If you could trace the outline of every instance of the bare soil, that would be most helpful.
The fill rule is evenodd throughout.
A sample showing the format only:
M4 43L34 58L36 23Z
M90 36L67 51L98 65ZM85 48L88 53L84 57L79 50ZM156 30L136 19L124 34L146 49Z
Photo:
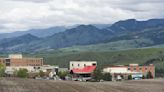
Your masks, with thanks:
M143 80L131 81L113 82L84 82L66 81L59 81L41 80L26 79L12 78L0 78L0 92L164 92L164 79Z

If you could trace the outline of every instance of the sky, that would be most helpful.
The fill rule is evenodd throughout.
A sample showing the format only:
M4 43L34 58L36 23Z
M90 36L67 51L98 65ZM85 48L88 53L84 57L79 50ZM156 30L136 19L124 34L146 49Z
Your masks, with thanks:
M145 20L155 18L164 18L164 0L0 0L0 33L4 32L6 33L16 31L22 31L31 29L44 28L55 26L68 26L76 24L111 24L117 21L122 20L134 18L140 20Z

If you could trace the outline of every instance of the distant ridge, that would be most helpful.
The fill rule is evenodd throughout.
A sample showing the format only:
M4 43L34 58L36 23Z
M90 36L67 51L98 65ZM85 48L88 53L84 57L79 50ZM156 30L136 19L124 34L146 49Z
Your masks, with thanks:
M132 48L139 48L152 46L159 45L157 46L164 44L164 19L152 19L145 21L138 21L135 19L127 19L129 20L120 21L101 29L93 25L79 25L75 27L68 29L64 31L52 34L49 36L43 37L41 38L33 35L23 35L18 37L14 37L0 40L0 51L4 52L17 51L30 52L55 50L61 48L76 46L81 46L94 44L94 46L101 43L106 43L109 45L103 44L106 46L118 47L121 48L121 46L119 46L119 43L123 44L127 44L125 49ZM98 48L101 49L105 49L103 48ZM101 45L101 47L105 47L103 46ZM29 40L26 39L28 38Z

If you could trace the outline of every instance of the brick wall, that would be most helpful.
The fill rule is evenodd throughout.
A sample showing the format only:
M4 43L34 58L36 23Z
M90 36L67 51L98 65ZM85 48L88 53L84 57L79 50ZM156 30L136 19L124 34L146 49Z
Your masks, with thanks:
M23 58L21 59L10 59L11 64L10 62L11 66L42 66L43 64L43 59L41 58Z

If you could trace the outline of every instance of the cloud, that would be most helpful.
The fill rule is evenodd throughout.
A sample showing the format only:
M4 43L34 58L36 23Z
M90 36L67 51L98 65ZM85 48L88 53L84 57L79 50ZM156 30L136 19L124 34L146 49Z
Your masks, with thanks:
M102 23L108 23L110 24L115 22L119 20L122 20L131 18L135 18L139 20L146 20L152 18L163 18L164 14L164 8L160 8L164 5L164 0L0 0L0 32L8 32L26 30L33 28L43 28L53 26L67 25L80 24Z
M13 1L18 1L23 2L27 2L40 3L45 3L53 0L10 0Z

